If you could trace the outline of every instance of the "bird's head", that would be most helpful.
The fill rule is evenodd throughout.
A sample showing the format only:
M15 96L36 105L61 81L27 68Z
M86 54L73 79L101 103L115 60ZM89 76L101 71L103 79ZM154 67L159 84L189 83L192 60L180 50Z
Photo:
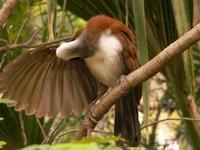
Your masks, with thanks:
M118 32L119 29L126 29L123 24L119 21L115 19L105 16L95 16L88 20L88 21L85 28L75 34L75 40L65 43L62 44L57 48L56 53L57 57L62 59L64 60L68 60L79 57L80 58L86 58L91 56L97 51L99 47L99 43L107 43L107 47L109 48L109 44L113 43L112 45L115 47L121 47L120 43L115 40L114 42L113 39L113 35ZM101 38L102 40L102 35L105 37L102 42Z

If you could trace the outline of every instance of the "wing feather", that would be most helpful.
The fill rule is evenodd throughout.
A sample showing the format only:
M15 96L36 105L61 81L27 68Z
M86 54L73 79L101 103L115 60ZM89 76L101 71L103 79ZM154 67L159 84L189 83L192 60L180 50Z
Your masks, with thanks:
M51 117L55 117L59 112L63 117L67 117L73 111L77 116L86 108L86 104L97 97L97 90L96 81L91 74L86 66L84 61L80 59L76 59L66 62L61 60L56 57L55 52L55 48L54 50L46 48L41 49L32 50L25 53L18 57L13 61L6 66L3 71L0 75L0 94L2 98L12 98L17 102L13 105L17 111L21 110L25 110L26 114L30 115L34 114L38 117L42 117L46 115Z
M63 74L63 100L61 108L61 115L66 116L68 116L71 112L72 114L72 107L73 99L72 86L72 82L71 80L69 66L70 66L69 62L65 62ZM66 109L67 108L69 109Z
M46 77L44 81L42 82L44 82L43 86L42 95L38 106L36 112L36 116L39 117L45 117L43 116L47 115L49 108L50 102L51 96L50 98L51 91L50 78L49 80L53 66L54 65L53 62L50 62L50 65L46 73Z
M70 71L71 70L72 77L71 81L72 79L72 87L73 91L72 89L73 95L73 102L72 109L74 114L76 115L80 115L80 114L82 111L82 102L79 102L85 100L83 99L82 98L84 97L81 97L81 93L80 89L79 89L80 87L78 85L77 80L74 79L77 78L76 70L77 68L76 69L76 65L75 63L77 62L73 62L71 63L71 67ZM80 96L81 98L80 100L79 98Z
M27 72L22 80L24 81L17 82L19 83L14 86L15 88L12 92L18 91L17 92L16 97L17 103L15 107L16 112L17 111L20 111L24 109L26 109L26 108L28 104L27 100L31 99L32 91L33 89L34 91L34 84L39 73L39 70L38 70L40 66L40 64L37 64L33 66L34 67L29 68L28 72ZM17 91L16 89L17 87Z
M29 106L26 111L26 114L29 115L34 115L32 114L36 113L36 111L40 103L40 100L45 100L43 99L42 98L43 90L44 86L44 82L47 74L48 72L48 70L51 64L51 62L46 62L48 63L43 65L45 66L40 68L41 72L41 75L39 75L38 80L36 83L35 88L32 93L32 99L34 100L30 100L30 102Z

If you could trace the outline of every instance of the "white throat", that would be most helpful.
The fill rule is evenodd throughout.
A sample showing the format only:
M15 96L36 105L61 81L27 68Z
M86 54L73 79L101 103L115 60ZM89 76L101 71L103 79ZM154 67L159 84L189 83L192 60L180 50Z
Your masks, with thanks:
M103 84L110 87L114 86L119 77L123 74L123 63L121 57L121 53L123 49L122 45L119 40L116 36L111 34L111 30L109 29L106 30L106 31L102 33L99 39L97 47L97 50L93 56L85 59L85 61L92 74L94 75L97 80L98 80Z
M109 29L106 30L106 31L101 34L98 44L99 50L103 51L103 52L107 53L107 54L112 56L113 55L116 53L118 53L122 51L122 45L119 40L116 36L111 34L111 30Z

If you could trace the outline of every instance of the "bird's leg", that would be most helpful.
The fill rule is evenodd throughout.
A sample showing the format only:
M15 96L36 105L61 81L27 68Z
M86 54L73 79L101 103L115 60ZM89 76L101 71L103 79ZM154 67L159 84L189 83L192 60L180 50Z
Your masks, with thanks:
M124 90L128 82L129 85L128 79L127 81L126 75L121 75L119 79L117 81L116 85L120 85ZM126 93L130 92L126 90Z
M102 97L103 97L113 88L108 88L108 89L105 93L105 89L103 93L102 91L101 94L99 94L97 98L90 103L87 108L87 114L91 121L95 123L98 123L98 119L97 121L93 115L92 109L93 105L94 105L100 101ZM117 80L116 84L118 85L122 83L127 82L126 76L124 75L123 75ZM88 127L87 130L87 136L90 136L92 131L90 127ZM123 87L123 84L122 85Z
M98 122L93 115L92 110L93 105L95 105L95 103L101 98L100 94L98 97L89 104L88 103L87 111L87 115L91 121L95 123L96 125ZM87 128L87 137L90 137L92 132L92 129L89 125Z
M107 93L106 91L107 89L108 88L100 83L97 84L98 91L97 95L98 94L97 98L96 98L89 104L88 105L87 110L87 114L90 119L95 123L97 123L98 122L93 115L92 110L93 105L95 105L98 101L99 100Z
M126 76L125 75L121 75L119 79L118 79L116 84L119 85L121 83L125 82L126 80Z
M89 104L88 105L87 110L87 114L90 119L95 123L99 122L94 118L92 111L93 104L94 106L98 100L100 100L103 95L99 95L98 97Z
M106 93L105 91L103 95L103 93L101 94L94 100L88 105L87 110L87 114L90 119L95 123L97 123L98 122L93 115L92 110L93 105L95 105L100 99L101 101L101 98L107 94L110 90L110 87L107 91Z

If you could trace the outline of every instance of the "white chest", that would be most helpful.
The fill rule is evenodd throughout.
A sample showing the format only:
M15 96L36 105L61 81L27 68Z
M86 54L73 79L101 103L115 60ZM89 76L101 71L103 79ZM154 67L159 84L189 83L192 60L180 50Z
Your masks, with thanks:
M122 46L119 40L114 36L112 34L111 36L109 31L106 31L106 32L102 34L99 40L98 45L98 49L93 56L85 59L85 61L89 69L96 79L103 84L110 87L114 86L116 83L116 82L123 73L123 63L121 59L121 56Z

